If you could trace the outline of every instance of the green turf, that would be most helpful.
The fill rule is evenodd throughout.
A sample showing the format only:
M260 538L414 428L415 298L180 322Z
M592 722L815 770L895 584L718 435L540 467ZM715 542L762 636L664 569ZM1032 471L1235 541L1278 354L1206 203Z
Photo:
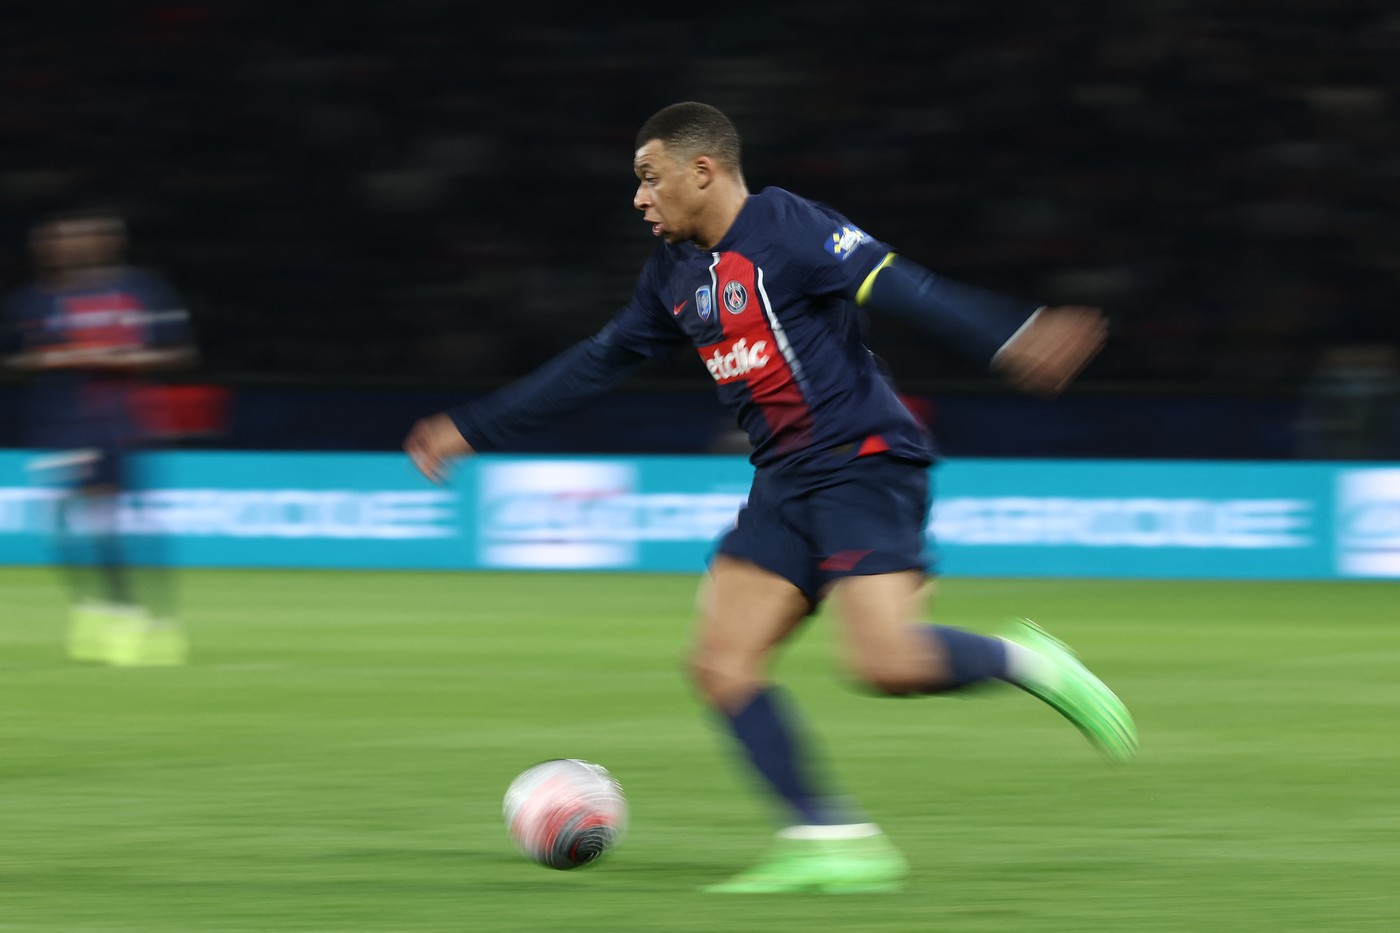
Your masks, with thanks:
M672 576L190 572L181 579L182 603L193 632L194 664L184 669L115 669L70 663L61 656L62 598L47 570L0 568L0 931L841 931L1381 931L1400 923L1400 686L1400 585L1383 583L1295 584L948 580L942 585L939 620L985 631L1024 612L1071 642L1132 706L1142 732L1143 754L1128 768L1109 768L1053 711L1010 689L963 699L883 700L856 694L835 674L830 620L818 618L780 665L845 783L904 849L916 873L901 895L725 897L696 891L752 861L766 845L770 816L679 676L695 581ZM500 825L499 798L512 775L539 758L590 757L612 768L631 796L632 828L624 844L595 866L568 874L535 867L515 855Z

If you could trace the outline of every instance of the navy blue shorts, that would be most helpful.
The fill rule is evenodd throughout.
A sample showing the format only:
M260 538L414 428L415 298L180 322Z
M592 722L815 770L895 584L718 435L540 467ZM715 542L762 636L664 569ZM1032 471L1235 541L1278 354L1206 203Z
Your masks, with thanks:
M717 552L748 561L786 578L800 589L816 607L832 582L847 576L880 574L913 569L928 572L930 567L925 530L930 510L929 467L879 454L855 459L831 471L814 474L757 470L747 504L740 510L735 525L720 541Z

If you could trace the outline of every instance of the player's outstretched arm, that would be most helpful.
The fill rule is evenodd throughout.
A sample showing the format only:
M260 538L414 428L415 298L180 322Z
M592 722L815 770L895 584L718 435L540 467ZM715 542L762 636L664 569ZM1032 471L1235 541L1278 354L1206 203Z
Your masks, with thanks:
M145 372L189 368L198 361L198 353L191 348L179 347L150 349L133 347L61 347L52 349L29 351L9 358L6 362L9 367L25 370L50 370L69 369L100 370L112 372Z
M970 357L987 362L991 369L1025 391L1047 396L1058 395L1104 346L1107 328L1101 309L1084 307L1036 307L1024 301L944 277L906 259L890 254L870 275L855 296L858 303L878 313L887 313L920 325Z
M1040 308L993 357L992 367L1021 389L1041 396L1054 397L1063 391L1104 346L1107 336L1107 323L1101 309L1075 306Z
M450 462L474 452L449 416L445 414L436 414L420 420L412 427L404 443L404 449L413 463L425 477L435 483L441 483L445 478Z
M29 350L8 358L7 365L18 370L32 371L70 369L95 369L100 361L106 359L108 355L107 351L94 348L73 348L62 347L51 349Z
M421 472L433 482L442 482L451 460L474 452L505 449L513 439L578 410L618 385L646 359L642 355L611 342L607 328L600 335L584 340L525 376L484 398L419 421L405 440L404 449Z
M191 368L199 362L199 353L191 346L172 346L155 348L132 348L114 354L108 365L115 369L143 371L160 371Z

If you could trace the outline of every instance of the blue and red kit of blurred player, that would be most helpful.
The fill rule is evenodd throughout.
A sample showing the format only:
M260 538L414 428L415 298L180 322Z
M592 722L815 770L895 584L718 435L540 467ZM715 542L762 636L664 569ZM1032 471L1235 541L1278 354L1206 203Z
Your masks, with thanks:
M125 457L146 442L141 406L143 378L131 369L103 364L104 356L118 361L122 354L188 346L191 342L188 314L164 279L142 270L120 268L99 279L56 287L31 283L11 294L6 308L19 353L52 363L38 365L25 394L26 445L51 452L87 452L88 466L73 473L76 486L124 486ZM65 366L65 358L78 361Z
M122 496L138 485L135 453L147 445L152 395L147 389L147 372L188 364L194 355L188 315L169 285L157 275L126 266L120 259L125 245L124 226L117 217L97 214L56 217L37 226L30 242L40 277L6 296L6 361L30 375L25 400L26 445L39 451L33 465L37 480L58 488L52 524L59 562L67 575L73 602L67 650L73 658L127 665L183 663L186 652L184 633L174 620L169 587L151 534L140 538L144 551L136 555L122 520Z

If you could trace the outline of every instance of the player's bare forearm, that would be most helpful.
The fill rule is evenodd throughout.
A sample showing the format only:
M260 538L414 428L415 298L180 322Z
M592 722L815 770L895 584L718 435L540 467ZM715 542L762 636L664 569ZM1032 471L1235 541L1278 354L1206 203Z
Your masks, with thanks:
M993 368L1019 388L1036 395L1053 397L1062 393L1103 348L1107 337L1107 321L1099 308L1072 306L1041 308L1002 348L993 360Z
M417 469L429 480L439 484L444 481L453 460L473 454L474 450L462 435L451 418L444 414L436 414L420 420L413 426L405 440L403 447Z
M189 346L157 349L124 351L115 358L113 366L119 368L149 371L183 369L194 366L199 360L199 353Z
M13 368L24 370L52 370L69 369L102 370L117 372L147 371L184 368L197 361L198 356L191 348L157 349L121 348L83 348L79 347L32 351L9 358L6 364Z
M12 357L6 363L13 368L28 371L91 368L97 367L99 361L107 357L107 353L85 348L63 348L57 349L28 351Z

